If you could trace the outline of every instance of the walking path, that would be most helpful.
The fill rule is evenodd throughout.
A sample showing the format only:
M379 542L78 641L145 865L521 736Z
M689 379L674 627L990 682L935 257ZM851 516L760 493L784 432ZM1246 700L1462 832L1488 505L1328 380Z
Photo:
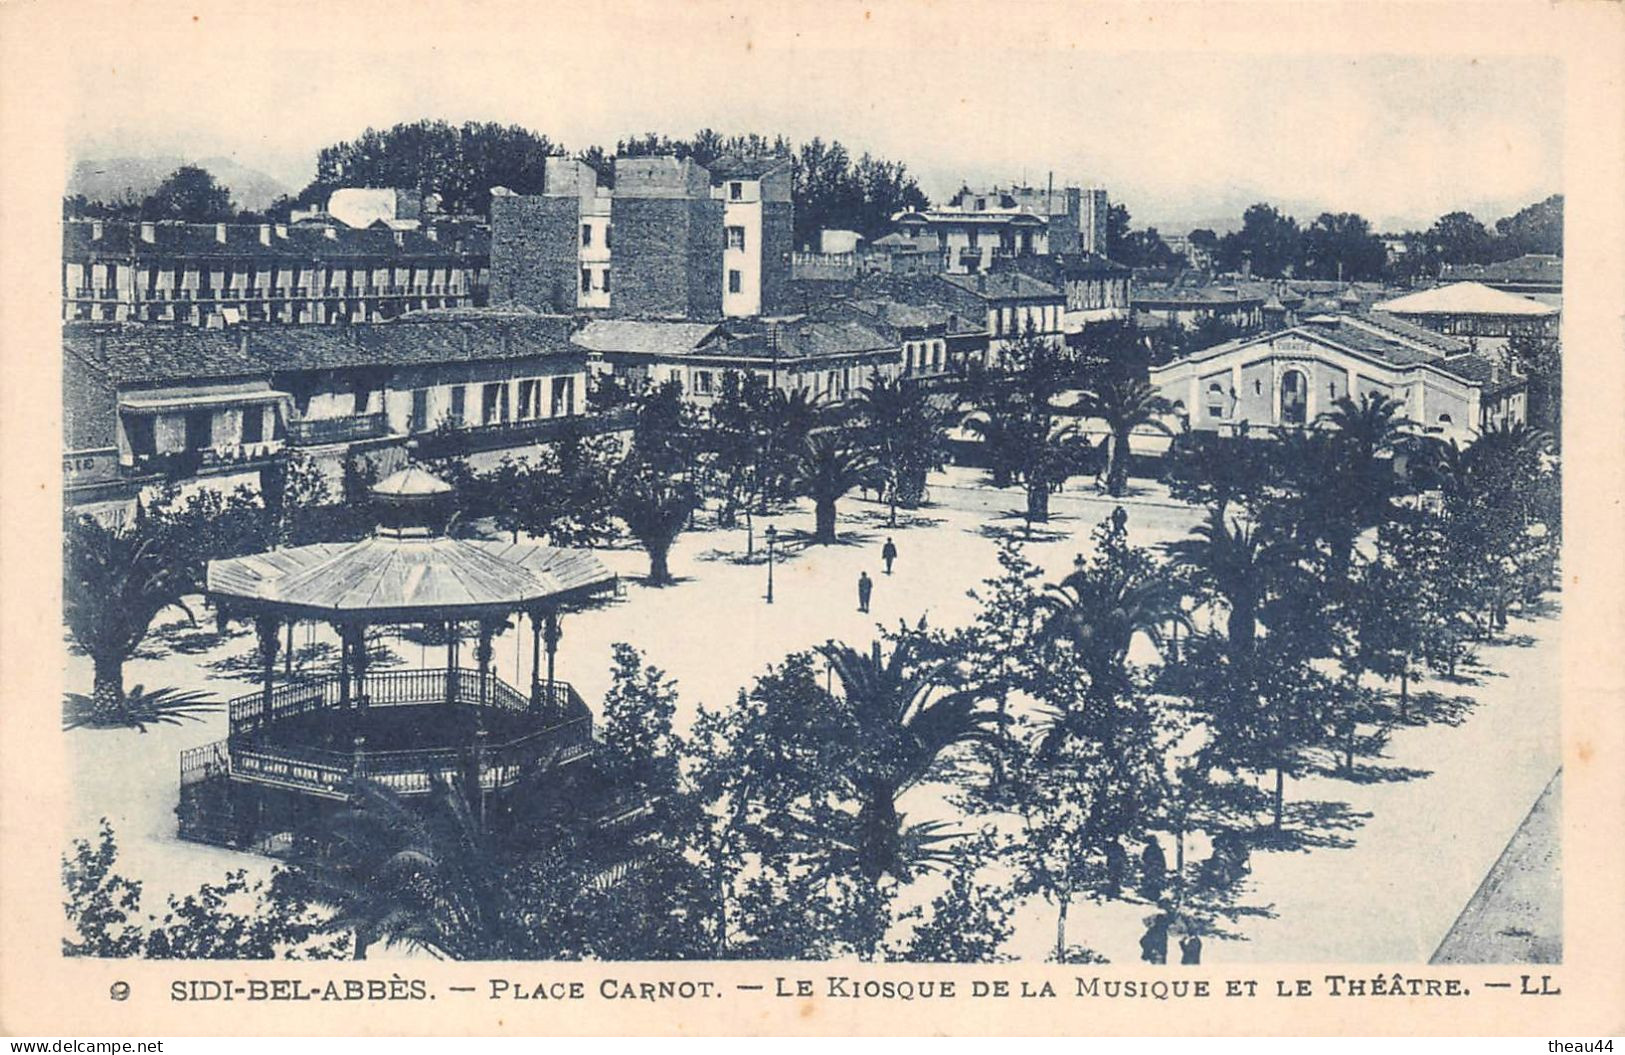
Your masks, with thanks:
M1433 956L1433 964L1560 963L1562 958L1561 770L1551 780Z

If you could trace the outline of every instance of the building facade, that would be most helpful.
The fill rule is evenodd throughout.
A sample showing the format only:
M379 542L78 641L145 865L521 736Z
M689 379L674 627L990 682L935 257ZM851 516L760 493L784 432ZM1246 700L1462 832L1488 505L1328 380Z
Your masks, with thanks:
M479 438L488 446L523 446L546 437L548 423L585 413L586 355L569 341L569 318L463 313L456 318L433 316L340 327L244 326L228 332L174 327L69 325L63 335L64 472L69 501L127 494L156 479L225 476L254 468L290 450L302 450L335 468L351 450L398 447L409 438L448 429Z
M417 310L481 306L486 301L490 264L488 231L468 224L429 225L422 229L352 228L342 224L214 224L71 220L63 222L62 299L64 321L157 322L203 326L255 322L314 324L379 321Z
M1525 420L1525 382L1491 358L1469 350L1465 342L1449 341L1371 316L1346 315L1215 346L1151 370L1150 383L1192 429L1270 435L1273 429L1310 427L1344 397L1356 400L1377 392L1399 402L1402 415L1425 432L1466 444L1485 428Z
M1019 186L981 190L963 188L943 205L924 210L904 212L893 218L898 232L920 249L936 251L942 270L955 275L989 270L995 262L1029 254L1104 253L1109 202L1105 190L1074 187L1048 189Z

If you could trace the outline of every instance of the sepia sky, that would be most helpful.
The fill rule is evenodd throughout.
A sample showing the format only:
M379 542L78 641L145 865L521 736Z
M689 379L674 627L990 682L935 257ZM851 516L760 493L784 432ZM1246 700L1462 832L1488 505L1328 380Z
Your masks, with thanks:
M1267 9L1233 9L1252 29L1215 48L1200 27L1115 26L1105 16L1084 24L1046 6L966 7L930 0L865 7L835 0L815 6L830 16L821 24L742 15L702 3L645 9L635 21L608 11L538 19L513 8L468 4L461 15L408 26L395 6L359 7L343 16L305 7L225 26L181 14L143 41L101 35L78 53L68 148L77 157L226 155L297 188L311 177L318 148L374 127L425 117L522 123L575 149L648 129L684 136L699 128L840 138L849 148L906 161L932 196L944 196L965 180L1102 184L1143 223L1174 230L1236 217L1252 201L1269 200L1303 216L1327 208L1359 211L1385 229L1427 225L1442 212L1465 207L1487 221L1562 189L1562 67L1553 60L1507 53L1358 54L1344 33L1295 27L1300 46L1274 50Z

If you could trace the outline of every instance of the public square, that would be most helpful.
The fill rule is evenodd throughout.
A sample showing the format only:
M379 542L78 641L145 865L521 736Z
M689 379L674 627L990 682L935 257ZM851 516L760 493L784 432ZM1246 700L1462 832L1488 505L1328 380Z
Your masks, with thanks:
M1446 696L1461 721L1397 726L1380 759L1367 761L1359 781L1317 775L1287 782L1287 802L1329 802L1344 828L1313 849L1256 853L1244 902L1266 910L1235 925L1242 940L1209 942L1205 961L1424 963L1432 955L1559 767L1556 603L1541 619L1514 618L1500 642L1484 647L1460 682L1418 681L1411 692ZM753 523L754 552L747 557L747 528L717 529L709 512L679 538L670 558L676 585L656 589L644 584L647 556L626 541L596 553L625 583L616 599L564 618L556 671L593 702L608 688L611 644L628 641L677 682L681 700L675 726L685 732L700 706L722 709L770 663L833 639L866 651L880 624L961 625L974 613L969 591L997 572L996 539L1004 535L1027 536L1020 489L994 490L976 470L952 467L930 477L928 507L901 511L893 529L882 504L850 497L840 502L840 544L811 547L811 503ZM85 838L105 815L120 839L120 871L146 883L150 894L186 892L234 867L262 874L272 866L265 858L178 841L174 833L178 752L225 736L224 712L197 723L133 730L83 730L68 735L76 799L72 834ZM1034 527L1025 550L1054 582L1090 547L1090 531L1121 503L1132 543L1151 548L1189 535L1203 511L1170 499L1160 485L1137 480L1131 496L1114 501L1080 480L1053 498L1051 522ZM213 618L201 613L196 628L168 614L125 670L128 684L205 690L225 699L254 690L253 633L240 625L226 640L215 639ZM1072 938L1117 963L1134 963L1146 904L1075 905ZM1021 959L1042 959L1053 940L1053 908L1032 901L1019 914L1009 952ZM493 668L517 686L530 680L528 627L498 637ZM936 785L910 791L900 805L910 820L959 820ZM443 664L444 651L396 639L384 643L403 666ZM871 612L858 611L856 582L862 570L875 580ZM767 525L777 528L772 603L767 603ZM89 659L72 657L66 675L69 686L89 684ZM893 575L884 574L879 551L888 536L900 550ZM296 652L313 641L303 627L296 632Z

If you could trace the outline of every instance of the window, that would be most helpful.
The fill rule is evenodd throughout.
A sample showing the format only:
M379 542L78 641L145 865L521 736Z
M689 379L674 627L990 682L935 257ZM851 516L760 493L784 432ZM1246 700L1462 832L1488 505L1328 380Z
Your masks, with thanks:
M486 383L482 390L482 423L487 424L497 424L507 421L509 416L508 386L502 382Z
M184 421L185 449L192 451L201 450L213 446L213 423L214 415L211 409L187 411Z
M551 415L555 417L568 416L574 414L574 388L573 377L555 377L552 381L551 406Z
M601 273L601 288L603 292L608 293L610 289L610 268L604 268Z
M519 381L517 418L523 420L533 419L539 415L539 382L533 378Z
M1301 370L1291 369L1282 374L1280 385L1281 407L1281 420L1283 424L1291 426L1300 426L1305 424L1307 419L1307 400L1309 392L1307 378Z
M1255 395L1262 395L1262 382L1260 378L1255 378L1254 385Z
M1447 413L1442 413L1438 416L1438 420L1441 425L1448 425L1452 424L1453 420L1451 415Z
M592 289L592 273L590 268L581 268L581 293L590 293Z
M450 393L450 419L454 427L460 427L465 423L466 409L466 387L461 385L451 386Z
M1215 382L1208 385L1207 392L1207 410L1210 418L1224 418L1226 414L1226 405L1225 394L1222 384Z
M149 416L128 414L123 417L125 435L132 454L137 457L153 456L156 452L154 418Z
M937 234L939 250L946 250L948 247L948 235L946 230L939 230Z
M413 433L427 431L429 426L428 419L428 391L424 388L412 390L409 431Z
M726 229L726 247L731 250L738 250L742 251L746 248L745 243L745 228L741 225L728 225Z
M730 269L728 272L728 293L739 294L742 289L742 272L736 269Z
M694 371L694 389L697 394L710 394L712 391L712 377L710 371Z
M606 224L604 234L604 247L608 249L612 248L612 224Z
M734 181L729 184L729 196L731 200L737 201L742 199L743 191L743 184L739 181Z
M592 234L592 226L584 223L581 227L581 245L584 247L591 247L593 243Z
M248 407L243 410L242 439L243 444L257 444L263 442L264 436L264 422L265 410L262 406L257 405Z

